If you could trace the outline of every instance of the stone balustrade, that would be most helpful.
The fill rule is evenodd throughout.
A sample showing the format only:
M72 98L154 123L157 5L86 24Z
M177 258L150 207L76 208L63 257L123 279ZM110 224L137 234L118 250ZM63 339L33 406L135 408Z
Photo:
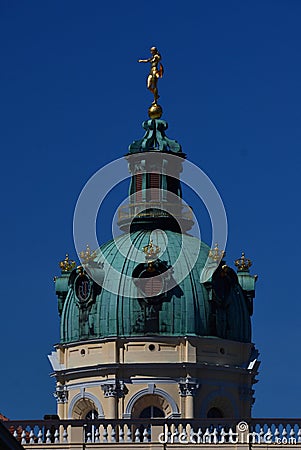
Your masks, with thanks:
M104 448L111 444L118 444L125 449L134 447L141 448L149 448L149 444L155 444L156 447L165 449L169 447L176 449L189 444L189 448L195 445L205 447L212 445L226 445L228 449L237 444L245 444L247 449L250 444L257 444L266 449L271 443L274 448L286 447L301 448L301 419L250 419L238 421L234 419L142 419L106 420L102 419L96 420L50 420L38 421L32 420L26 421L9 421L3 423L23 446L25 449L44 448L62 449L83 448L87 450L91 448L98 449Z

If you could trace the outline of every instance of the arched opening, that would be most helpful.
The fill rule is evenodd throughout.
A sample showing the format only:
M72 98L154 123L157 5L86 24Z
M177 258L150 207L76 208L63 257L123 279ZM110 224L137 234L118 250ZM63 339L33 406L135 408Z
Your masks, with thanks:
M156 394L145 394L135 402L132 409L132 415L131 413L132 418L143 418L167 417L173 412L169 403L165 398L160 395Z
M235 412L235 402L232 400L230 394L229 396L223 395L219 395L219 392L213 392L204 402L202 406L201 413L200 412L201 417L205 417L214 419L215 418L230 418L238 416Z
M139 418L160 418L165 417L164 413L162 409L155 406L148 406L150 407L146 407L140 414Z
M87 398L82 398L76 402L73 408L72 414L72 418L75 419L85 419L90 420L98 418L99 413L95 404L91 399Z
M132 432L137 437L137 432L139 429L139 438L141 442L146 441L146 438L150 443L151 439L152 429L150 421L153 419L166 417L171 414L171 407L167 400L161 396L157 394L146 394L137 400L133 406L132 411L132 417L134 418L145 419L141 425L133 427Z
M223 418L224 416L222 412L219 408L215 407L211 407L208 411L207 414L207 418Z

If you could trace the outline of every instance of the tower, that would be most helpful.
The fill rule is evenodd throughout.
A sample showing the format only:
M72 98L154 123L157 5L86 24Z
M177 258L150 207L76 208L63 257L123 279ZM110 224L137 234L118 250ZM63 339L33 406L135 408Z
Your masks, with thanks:
M153 47L152 58L140 62L151 62L151 70L148 80L148 87L154 94L154 101L149 109L149 119L143 123L144 136L130 145L126 157L131 177L129 192L129 203L118 210L118 223L123 234L93 251L88 247L80 254L81 262L79 266L67 256L60 264L61 274L55 282L61 326L60 342L50 357L56 382L56 393L59 417L78 419L92 418L125 419L146 417L195 418L239 418L250 417L253 400L253 386L258 367L257 352L251 340L251 320L256 277L249 273L251 263L244 255L236 261L237 273L226 264L224 253L217 246L213 249L188 233L193 225L193 213L182 197L180 175L186 157L179 143L166 137L167 122L161 119L162 109L158 103L157 79L164 72L159 63L157 48ZM205 269L210 275L202 278Z

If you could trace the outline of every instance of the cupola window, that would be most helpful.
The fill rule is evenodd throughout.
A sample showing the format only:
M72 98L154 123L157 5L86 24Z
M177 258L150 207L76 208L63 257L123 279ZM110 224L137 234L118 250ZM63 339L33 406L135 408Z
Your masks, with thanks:
M143 174L142 173L138 173L135 175L135 179L136 195L136 200L137 202L141 202L142 200L142 178Z

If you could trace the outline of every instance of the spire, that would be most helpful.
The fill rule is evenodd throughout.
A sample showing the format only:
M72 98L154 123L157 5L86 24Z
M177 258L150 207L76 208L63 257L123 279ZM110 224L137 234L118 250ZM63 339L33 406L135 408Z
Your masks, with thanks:
M159 95L158 88L158 79L163 76L163 67L161 63L161 55L156 47L151 47L151 58L137 60L143 63L150 63L150 70L147 80L147 87L155 98L148 110L150 119L143 122L144 136L130 144L128 153L126 157L131 175L131 181L129 191L129 205L122 205L119 209L118 226L125 231L131 230L152 229L160 228L184 233L193 226L193 216L191 208L183 203L180 176L186 155L182 151L181 145L175 140L169 139L165 133L168 127L168 123L161 119L162 109L158 102Z

